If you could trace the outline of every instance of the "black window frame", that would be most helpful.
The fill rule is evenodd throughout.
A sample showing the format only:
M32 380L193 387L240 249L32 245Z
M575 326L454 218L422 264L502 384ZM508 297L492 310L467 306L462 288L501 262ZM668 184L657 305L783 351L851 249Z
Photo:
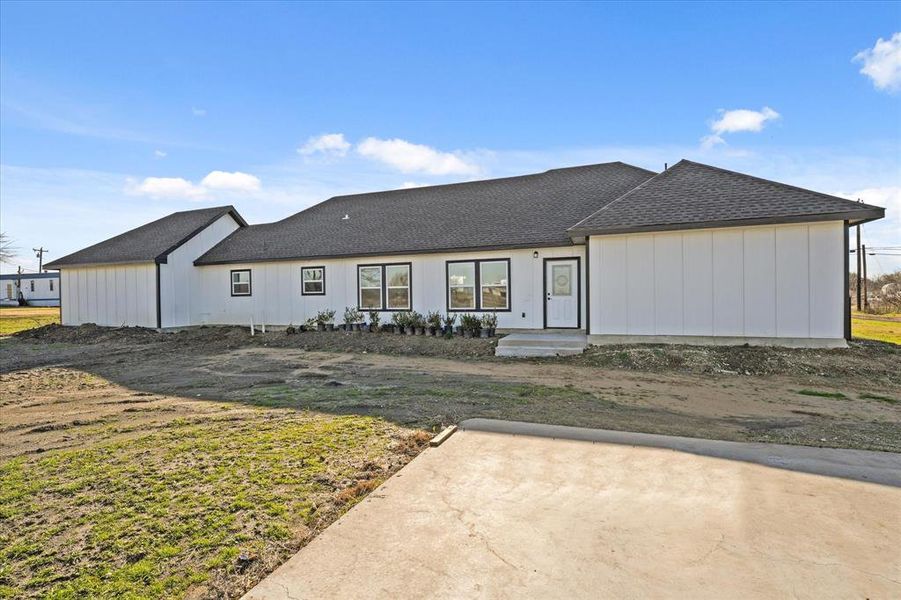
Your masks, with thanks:
M305 266L301 267L301 296L322 296L326 295L326 268L323 264L322 266ZM306 292L304 284L304 271L309 270L313 270L317 269L322 271L322 292Z
M361 311L400 312L404 312L413 310L412 262L391 262L389 263L376 263L358 264L357 268L356 289L357 309ZM392 266L406 266L408 269L408 278L409 302L407 308L387 308L388 301L386 268ZM379 308L367 307L362 307L361 299L360 276L360 268L368 268L379 267L381 271L381 305Z
M248 297L252 296L252 269L234 269L230 271L229 281L231 296L234 297ZM246 272L248 275L248 291L246 294L242 293L235 294L234 289L234 283L233 274L241 272Z
M447 313L488 312L512 312L512 275L511 258L501 258L461 259L449 260L445 261L445 301ZM507 266L507 276L508 306L505 308L482 308L482 301L481 263L497 263L499 262L505 262ZM450 295L449 269L451 264L460 264L463 263L474 263L475 275L475 308L451 308Z

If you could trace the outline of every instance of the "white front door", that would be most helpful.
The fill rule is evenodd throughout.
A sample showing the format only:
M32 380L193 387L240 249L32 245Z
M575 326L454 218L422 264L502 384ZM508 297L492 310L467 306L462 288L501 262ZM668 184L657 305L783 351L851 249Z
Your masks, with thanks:
M546 259L545 264L545 303L545 327L550 328L576 328L580 327L579 302L580 291L579 286L579 259Z

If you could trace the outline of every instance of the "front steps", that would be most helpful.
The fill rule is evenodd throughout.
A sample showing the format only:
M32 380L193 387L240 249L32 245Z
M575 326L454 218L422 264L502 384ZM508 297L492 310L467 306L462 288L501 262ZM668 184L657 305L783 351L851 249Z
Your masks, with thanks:
M582 333L569 333L544 332L540 333L514 333L499 339L495 352L495 356L512 357L548 357L581 354L587 346L587 336Z

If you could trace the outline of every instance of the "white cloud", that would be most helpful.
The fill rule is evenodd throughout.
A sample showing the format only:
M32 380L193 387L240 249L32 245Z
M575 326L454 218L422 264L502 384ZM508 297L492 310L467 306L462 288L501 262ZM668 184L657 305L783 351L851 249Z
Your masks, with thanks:
M345 156L351 145L345 138L342 133L333 133L310 137L304 145L298 149L298 153L305 155L311 155L319 153L327 155L341 156Z
M201 199L205 197L206 191L203 187L197 186L184 178L168 177L148 177L139 183L130 180L126 190L132 194L149 196L155 198L176 198Z
M759 111L744 109L728 110L719 109L720 117L711 123L711 129L713 133L719 136L725 133L746 132L758 132L762 130L766 122L779 118L781 116L776 111L768 107L764 107Z
M154 151L154 157L160 159L164 158L167 156L167 152L158 149Z
M253 175L236 171L237 172L212 171L197 184L180 177L147 177L139 182L130 178L126 180L125 192L132 195L141 195L159 199L176 199L203 200L211 197L211 192L230 193L245 193L258 192L261 188L260 179Z
M428 146L413 143L400 139L381 139L370 137L365 139L357 145L356 150L361 156L387 164L405 173L419 172L434 175L447 175L451 174L472 175L480 172L479 167L456 153L442 152Z
M402 183L401 189L409 189L431 185L424 183L420 183L413 181L406 181Z
M216 170L209 173L201 182L201 186L209 189L233 191L251 192L260 190L261 182L256 176L238 171L232 172L226 172Z
M192 114L197 117L205 117L207 113L206 109L194 107L192 107Z
M747 132L760 132L767 122L780 118L779 113L769 107L764 107L759 111L747 109L719 110L719 117L710 123L711 133L701 138L701 149L708 150L720 145L727 145L723 135L728 133Z
M878 39L873 48L864 50L855 55L852 61L863 63L860 73L869 77L877 89L893 92L901 89L901 32L897 32L888 40Z

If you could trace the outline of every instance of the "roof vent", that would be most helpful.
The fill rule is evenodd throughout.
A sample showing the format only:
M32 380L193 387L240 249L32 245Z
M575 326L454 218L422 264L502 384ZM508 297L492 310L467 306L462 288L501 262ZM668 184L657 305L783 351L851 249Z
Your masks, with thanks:
M345 214L342 218L342 220L348 220L350 219L349 214Z

